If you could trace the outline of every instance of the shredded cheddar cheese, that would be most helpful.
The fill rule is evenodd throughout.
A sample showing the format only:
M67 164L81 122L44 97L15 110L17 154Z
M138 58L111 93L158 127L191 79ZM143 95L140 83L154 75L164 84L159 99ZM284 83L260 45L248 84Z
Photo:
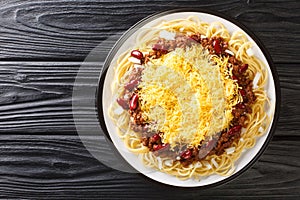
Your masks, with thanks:
M230 78L232 72L228 68L228 58L211 57L205 49L200 45L194 45L186 50L178 48L158 59L154 59L146 65L142 75L142 81L140 85L139 95L141 100L141 109L148 120L156 123L158 130L163 132L162 138L162 142L170 144L171 148L181 144L187 144L190 146L198 146L202 140L219 132L228 127L233 117L231 113L232 107L238 103L240 99L238 91L238 86L236 82Z

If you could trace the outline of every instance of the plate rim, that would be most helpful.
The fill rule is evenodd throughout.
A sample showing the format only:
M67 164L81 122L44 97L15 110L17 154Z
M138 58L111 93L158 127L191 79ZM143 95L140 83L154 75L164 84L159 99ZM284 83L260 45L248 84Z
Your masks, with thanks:
M103 97L103 88L106 75L109 67L113 59L115 53L118 51L124 40L126 40L131 36L130 33L134 30L141 27L155 19L161 17L165 15L177 13L188 12L195 12L213 15L224 19L232 23L237 26L243 31L249 35L260 49L268 64L273 77L273 80L275 88L275 98L276 98L273 118L269 133L264 142L262 146L254 157L242 168L237 172L227 177L222 180L210 184L199 186L200 185L189 187L191 186L180 186L167 184L151 178L147 176L140 172L138 173L145 179L153 183L170 187L185 188L210 188L222 185L226 183L230 182L235 179L253 166L255 162L257 162L268 146L274 134L277 125L280 112L281 99L281 95L279 77L276 69L274 63L270 54L258 37L248 28L243 24L237 20L231 17L220 12L207 9L199 8L179 8L175 9L170 9L154 13L140 20L132 26L126 31L120 37L109 52L103 64L102 71L98 80L98 85L96 91L96 98L95 105L96 107L98 120L106 138L111 142L112 142L104 120L102 99ZM127 162L129 166L134 167L121 155L123 159ZM113 148L117 148L114 144Z

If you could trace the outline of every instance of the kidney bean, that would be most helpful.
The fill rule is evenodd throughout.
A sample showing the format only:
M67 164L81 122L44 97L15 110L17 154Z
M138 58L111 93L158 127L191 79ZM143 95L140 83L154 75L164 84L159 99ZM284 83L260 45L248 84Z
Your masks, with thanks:
M162 138L158 135L160 134L154 134L152 137L154 141L157 141L161 139Z
M159 51L163 49L163 46L160 44L154 44L152 48L152 50Z
M161 52L160 53L164 54L168 53L168 51L166 47L160 44L157 44L157 43L153 45L152 50L157 51L159 52L157 53ZM160 56L159 54L158 58Z
M125 85L124 88L128 90L131 90L137 86L139 82L139 80L135 79L136 80L132 80Z
M117 102L123 109L127 110L129 107L128 103L125 99L121 98L119 98L118 97Z
M153 150L156 151L162 148L162 145L160 144L154 144L153 146Z
M183 159L187 159L191 158L192 154L191 150L188 149L182 153L180 157Z
M134 94L131 99L130 102L129 106L130 110L135 110L137 108L138 102L138 94Z
M215 139L211 139L213 140L208 141L206 145L206 147L209 151L210 150L215 146L217 141Z
M161 150L162 150L168 147L170 145L168 144L155 144L154 143L153 148L154 151Z
M131 56L141 60L143 57L143 53L141 51L137 50L133 50L132 52L131 50Z
M222 51L220 43L220 41L221 40L217 39L213 41L213 46L216 54L220 54Z

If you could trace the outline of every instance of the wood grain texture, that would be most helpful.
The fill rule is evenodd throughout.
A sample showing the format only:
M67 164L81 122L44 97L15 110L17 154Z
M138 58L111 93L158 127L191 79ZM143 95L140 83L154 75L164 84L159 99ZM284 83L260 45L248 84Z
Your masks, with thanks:
M267 150L258 162L249 170L235 180L227 184L216 188L208 189L192 189L186 190L165 186L149 180L138 174L133 174L117 171L103 165L89 154L82 145L78 137L74 136L41 136L37 138L33 136L8 136L0 135L0 150L1 154L0 161L0 197L8 196L12 198L39 198L55 199L59 198L78 199L85 199L89 198L98 199L141 199L143 196L146 199L161 198L161 194L166 199L176 198L195 199L206 197L217 199L221 199L244 198L249 199L259 198L282 199L295 199L299 193L300 173L299 175L300 160L298 159L299 141L273 141ZM95 143L95 148L106 151L100 144ZM93 143L93 137L87 138Z
M300 42L300 3L296 0L226 0L222 1L212 0L187 0L173 1L151 0L123 0L119 1L109 0L0 0L0 199L207 199L300 199L300 161L299 157L300 145L300 106L300 60L299 56ZM265 153L252 168L228 184L209 189L185 189L166 186L149 180L138 174L127 173L114 170L102 164L87 151L77 135L74 123L73 114L79 115L80 129L90 133L82 138L91 145L93 150L108 154L112 151L102 145L105 141L103 137L98 140L93 136L97 131L98 123L93 117L95 111L94 98L84 95L72 96L73 89L78 87L88 89L95 88L101 68L101 64L90 63L85 66L75 88L74 83L83 60L96 45L103 44L97 55L103 60L118 37L132 25L150 14L164 10L183 7L203 8L221 12L240 21L256 34L270 52L277 68L280 79L282 98L281 113L275 134ZM85 102L88 106L72 109L72 102Z
M87 106L73 110L77 114L83 117L79 120L82 127L90 131L95 130L98 124L92 118L95 111L94 100L94 96L89 97L84 94L77 96L72 96L74 81L81 63L75 62L50 62L35 62L34 64L30 62L2 62L0 65L0 82L1 86L0 91L1 96L0 109L0 133L35 134L76 134L76 130L73 122L72 101L87 101ZM276 64L281 82L282 100L281 113L280 118L276 132L276 136L299 136L298 124L300 116L300 107L294 102L300 102L300 83L297 77L300 73L300 69L297 64ZM97 87L97 82L101 69L98 64L91 63L81 68L82 72L77 87L82 87L88 90ZM96 84L90 85L91 80Z
M243 23L253 31L262 41L269 50L275 62L283 62L294 63L299 62L300 37L299 33L300 7L298 1L255 1L251 0L239 1L230 0L222 1L210 0L198 1L152 1L154 0L140 1L125 0L119 1L111 1L80 0L74 1L64 0L42 1L24 0L20 1L12 0L1 0L0 5L0 60L28 60L51 61L56 60L63 61L82 61L92 48L106 39L110 36L115 34L119 36L132 25L148 15L164 10L185 7L202 8L219 11L238 20Z

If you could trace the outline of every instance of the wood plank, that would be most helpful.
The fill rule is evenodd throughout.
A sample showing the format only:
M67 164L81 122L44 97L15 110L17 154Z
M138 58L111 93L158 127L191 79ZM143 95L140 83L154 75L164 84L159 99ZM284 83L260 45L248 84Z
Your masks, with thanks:
M1 96L0 105L0 133L19 134L76 134L72 113L83 117L79 120L82 128L91 131L98 127L98 122L92 119L95 111L94 102L94 96L90 98L84 94L76 97L72 98L73 84L81 63L77 62L72 63L68 62L38 62L34 63L28 62L2 62L0 65L0 92ZM299 136L298 125L300 117L300 107L296 105L300 104L300 83L298 77L300 73L300 69L297 64L276 64L281 82L282 100L281 113L275 136ZM89 89L97 87L97 82L101 68L101 64L95 64L91 63L82 68L81 78L77 84L79 88ZM72 100L78 102L86 101L88 106L72 111Z
M253 0L242 1L226 0L222 1L210 0L197 1L193 0L168 1L148 0L144 1L136 0L107 1L93 0L55 0L51 1L35 0L2 0L0 4L0 155L0 199L156 199L198 199L202 198L219 199L298 199L300 195L299 125L300 111L299 51L300 5L296 0ZM111 155L112 150L102 144L106 143L103 137L97 138L91 136L97 132L98 122L94 120L94 100L83 94L74 98L72 94L75 79L82 61L93 48L102 42L106 42L99 54L103 59L117 38L106 41L112 34L118 37L134 23L154 12L181 7L198 7L219 11L237 19L248 27L259 37L269 50L279 72L282 96L281 115L274 137L266 151L257 163L240 177L225 185L210 189L189 189L173 188L153 182L138 174L121 172L107 167L91 156L77 136L74 124L73 114L79 115L80 129L90 133L82 138L92 146L92 149L106 155ZM76 86L89 89L97 87L91 81L97 82L101 65L90 63L85 66L81 79ZM87 106L72 111L72 100L76 102L86 102Z
M209 197L215 199L225 199L240 198L253 199L257 198L280 199L296 199L300 194L299 192L300 176L299 172L300 162L298 155L299 150L299 141L272 141L267 150L257 163L249 170L238 178L227 184L216 188L208 189L192 189L186 190L165 186L149 180L138 174L117 171L105 166L91 156L83 146L77 136L44 136L0 135L0 198L37 198L46 197L50 199L64 198L75 199L89 198L94 199L130 199L145 199L161 198L163 193L165 200L175 196L179 198L189 197L192 199L202 197ZM100 147L100 143L96 144L92 136L86 139L94 143L97 150L106 152L111 150Z
M236 1L230 0L222 1L210 0L198 1L194 0L190 1L174 1L170 2L160 1L144 1L124 0L110 3L106 1L85 0L69 1L65 0L63 1L55 0L51 1L13 0L11 1L0 1L0 59L13 61L18 60L52 61L56 60L63 61L82 61L92 48L104 41L111 35L115 35L119 36L132 25L148 15L164 10L185 7L201 8L219 11L238 20L243 23L253 31L259 37L269 50L275 62L284 62L293 63L300 62L299 53L300 46L299 23L300 12L299 11L299 4L295 1ZM103 48L106 52L109 47Z

